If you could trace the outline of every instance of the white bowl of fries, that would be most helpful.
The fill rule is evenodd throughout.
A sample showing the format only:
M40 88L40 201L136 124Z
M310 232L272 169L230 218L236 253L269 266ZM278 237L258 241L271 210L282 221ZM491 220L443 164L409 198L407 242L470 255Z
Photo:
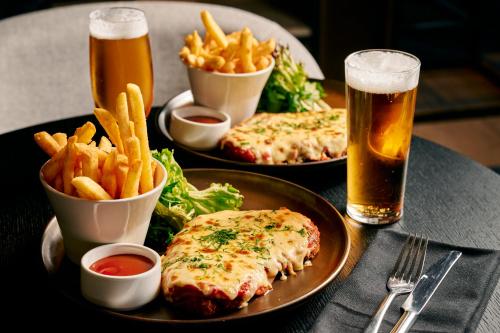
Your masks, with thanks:
M161 163L154 161L157 165L155 174L157 179L156 185L151 191L130 198L105 200L95 200L85 199L65 194L55 189L45 181L42 172L40 172L40 179L56 216L57 221L60 227L64 242L65 252L71 261L77 264L85 253L94 247L105 244L126 242L127 243L144 244L152 213L160 196L167 179L167 172ZM90 186L88 192L97 191Z
M95 109L94 113L110 139L102 136L98 145L92 139L96 132L96 128L92 122L88 122L76 130L69 138L63 133L50 134L46 132L39 132L34 135L36 143L51 157L40 169L40 179L55 213L63 238L67 256L75 263L79 263L81 256L93 247L107 243L126 242L143 244L148 230L150 219L157 201L167 180L167 173L163 165L151 157L142 95L137 85L128 84L126 93L121 93L117 99L117 108L114 114L104 109Z
M249 28L226 35L207 11L201 11L201 17L206 30L206 34L203 42L197 30L185 37L185 45L178 54L187 67L188 75L195 103L227 113L231 116L231 125L233 126L250 117L255 113L262 91L274 67L275 62L272 56L276 44L273 38L260 42L253 36Z
M242 121L251 117L256 112L259 100L263 89L271 73L274 63L273 58L271 65L260 71L249 73L227 74L228 73L210 72L190 67L188 67L188 75L193 96L196 104L202 105L229 114L231 118L231 127L242 122Z

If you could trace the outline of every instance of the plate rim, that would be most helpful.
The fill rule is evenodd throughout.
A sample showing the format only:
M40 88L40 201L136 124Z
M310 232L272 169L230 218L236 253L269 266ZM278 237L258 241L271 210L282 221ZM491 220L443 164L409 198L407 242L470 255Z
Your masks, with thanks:
M305 301L322 290L338 276L344 267L348 259L351 247L351 238L349 234L346 220L334 205L324 197L307 188L284 179L258 173L241 170L214 168L187 168L183 170L185 178L187 173L216 172L246 174L252 176L260 177L279 182L284 183L289 186L295 187L315 197L331 208L335 212L342 227L342 231L345 241L345 245L342 249L343 253L336 268L328 277L312 290L286 303L258 312L239 317L231 317L221 318L217 317L211 318L169 319L149 318L116 311L91 304L84 300L80 301L73 296L64 291L57 290L62 294L76 304L111 316L117 318L141 322L171 325L194 326L202 324L214 324L226 322L235 322L252 319L257 317L266 315L272 312L279 311L296 306ZM42 263L48 275L49 279L55 278L60 267L57 267L55 271L49 271L43 254L47 246L46 242L46 238L51 228L55 228L60 229L55 215L49 221L44 231L40 244L40 249L42 256ZM60 240L62 243L62 235Z
M164 105L160 106L155 116L154 122L155 128L159 134L169 142L185 152L203 159L214 161L228 165L252 168L284 169L302 168L306 167L325 166L342 165L346 163L347 159L347 155L336 158L318 161L306 162L290 164L262 164L239 161L215 156L202 151L198 151L190 148L175 141L171 136L166 125L167 116L175 106L176 100L185 98L194 101L190 88L170 98Z

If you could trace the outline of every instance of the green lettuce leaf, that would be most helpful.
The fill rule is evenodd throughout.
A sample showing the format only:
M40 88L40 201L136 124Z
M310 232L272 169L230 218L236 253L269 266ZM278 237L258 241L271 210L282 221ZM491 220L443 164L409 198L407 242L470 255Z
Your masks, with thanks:
M326 97L321 83L308 80L308 76L304 69L303 65L294 61L288 48L278 45L275 54L275 66L268 81L262 93L259 103L258 110L269 112L298 112L324 110L332 108L321 98Z
M237 210L243 203L243 197L238 190L229 184L212 183L209 188L203 190L199 190L187 181L183 174L182 170L174 158L174 153L168 149L164 149L160 152L156 151L152 152L153 157L162 163L165 167L167 171L167 182L157 203L147 236L147 244L158 251L162 253L175 234L184 226L184 224L199 215L212 213L224 210Z

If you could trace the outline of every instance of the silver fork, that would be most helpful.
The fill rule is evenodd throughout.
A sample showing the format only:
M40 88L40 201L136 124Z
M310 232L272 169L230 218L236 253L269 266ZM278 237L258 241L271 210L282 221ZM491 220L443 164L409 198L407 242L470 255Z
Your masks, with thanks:
M383 318L391 303L397 295L405 294L411 292L414 288L422 272L424 264L428 239L421 236L413 235L409 235L401 251L387 282L387 287L390 292L384 299L369 324L364 331L366 333L374 333L378 332L380 326Z

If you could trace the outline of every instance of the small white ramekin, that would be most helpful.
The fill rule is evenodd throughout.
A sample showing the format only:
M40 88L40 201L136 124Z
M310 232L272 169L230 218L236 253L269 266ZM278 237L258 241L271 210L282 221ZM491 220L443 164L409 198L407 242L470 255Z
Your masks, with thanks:
M161 273L161 260L159 255L153 250L145 246L129 243L116 243L97 247L87 252L81 259L81 292L84 298L97 305L116 310L125 311L136 309L150 302L157 297L160 289ZM121 254L132 254L144 256L153 262L153 267L147 271L141 274L126 276L114 276L101 274L91 270L90 266L98 260L111 256Z
M186 146L196 150L209 150L217 147L220 140L230 128L231 124L231 118L227 113L218 111L202 106L186 106L172 111L170 119L170 133L174 140ZM189 120L185 118L193 116L207 116L219 119L222 122L214 123L202 123Z

